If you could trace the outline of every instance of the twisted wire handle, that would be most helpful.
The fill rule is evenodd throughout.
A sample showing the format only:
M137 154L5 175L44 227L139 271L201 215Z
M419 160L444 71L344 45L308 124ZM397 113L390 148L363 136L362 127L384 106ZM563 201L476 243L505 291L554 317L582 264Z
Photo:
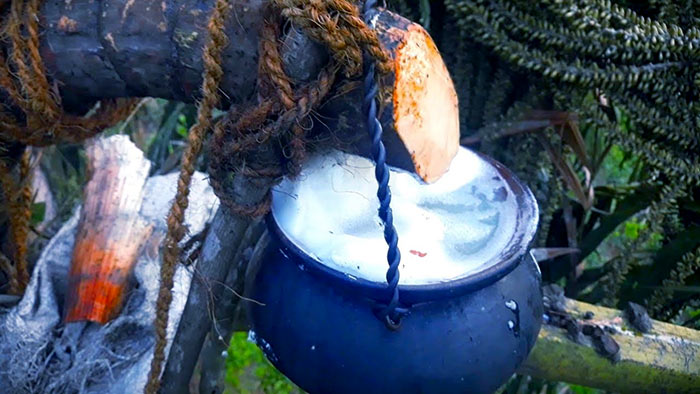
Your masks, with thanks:
M377 117L377 103L376 99L379 89L376 77L376 65L368 55L367 67L364 82L364 99L363 104L366 117L367 128L371 138L372 146L372 155L375 162L375 176L378 183L377 196L380 204L378 212L384 226L384 238L388 246L387 260L389 265L386 275L388 289L391 293L391 298L388 304L380 306L375 312L390 330L397 330L401 323L401 319L408 313L408 309L400 307L398 286L400 277L399 268L401 257L398 245L398 236L393 223L393 214L390 206L391 198L391 192L389 186L389 170L386 164L386 151L382 140L383 128ZM370 26L371 11L376 7L377 0L367 0L364 5L363 15L366 23Z

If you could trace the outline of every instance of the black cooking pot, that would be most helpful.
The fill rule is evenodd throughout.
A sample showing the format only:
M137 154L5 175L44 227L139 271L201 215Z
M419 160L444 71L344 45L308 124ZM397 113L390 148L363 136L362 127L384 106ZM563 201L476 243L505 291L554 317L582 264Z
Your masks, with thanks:
M254 251L246 280L246 295L258 302L247 304L251 327L250 335L274 365L300 387L312 393L492 393L510 377L532 349L541 325L542 307L539 269L528 251L537 228L538 212L533 194L499 163L461 148L448 173L434 184L426 185L407 172L391 170L393 206L402 257L399 290L401 305L410 311L396 331L390 330L376 316L377 305L386 304L391 296L384 279L386 248L377 214L372 162L360 157L333 151L313 159L296 180L285 180L274 192L272 213L267 218L268 230Z

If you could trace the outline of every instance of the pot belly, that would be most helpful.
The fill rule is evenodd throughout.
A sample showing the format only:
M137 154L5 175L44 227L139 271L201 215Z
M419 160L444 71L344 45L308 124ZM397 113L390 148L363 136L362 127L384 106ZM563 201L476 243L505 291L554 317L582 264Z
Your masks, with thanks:
M266 234L258 245L252 260L246 283L247 296L263 304L247 303L252 330L251 335L274 365L300 387L313 394L320 393L491 393L509 378L526 358L537 338L543 314L539 274L529 255L511 272L495 283L468 294L413 305L398 331L390 331L372 314L373 302L353 291L323 279L306 271L292 252L286 249L270 234Z

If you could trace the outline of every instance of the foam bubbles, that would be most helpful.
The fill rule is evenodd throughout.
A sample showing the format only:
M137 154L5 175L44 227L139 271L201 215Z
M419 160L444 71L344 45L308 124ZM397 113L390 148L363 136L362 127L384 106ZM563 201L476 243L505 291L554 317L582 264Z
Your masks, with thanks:
M516 228L517 206L513 194L496 169L473 152L460 148L447 173L434 184L425 184L411 173L396 169L391 170L390 186L392 193L392 205L402 259L400 268L401 284L429 284L455 280L480 271L499 261L498 257L511 240ZM382 226L377 214L379 204L376 196L377 184L374 178L374 165L369 159L337 151L311 158L297 180L286 179L273 190L273 214L282 231L300 248L326 265L352 277L385 283L387 246L382 235Z

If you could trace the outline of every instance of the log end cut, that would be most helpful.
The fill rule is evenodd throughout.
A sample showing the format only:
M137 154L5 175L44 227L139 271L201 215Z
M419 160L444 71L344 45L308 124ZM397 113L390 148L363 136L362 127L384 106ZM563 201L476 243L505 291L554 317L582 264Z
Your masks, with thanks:
M416 174L425 182L435 182L447 171L459 147L459 114L457 93L446 66L433 40L421 26L397 14L381 9L370 19L370 23L377 33L381 45L391 56L390 71L381 76L380 105L381 111L379 120L383 127L382 140L385 146L387 164ZM372 158L371 142L365 126L365 116L362 105L364 94L360 80L353 84L341 84L344 90L337 92L318 109L324 122L318 122L317 131L321 133L330 131L339 143L335 147L349 153Z
M402 34L403 38L395 53L395 76L393 94L393 115L396 131L411 158L416 173L426 182L436 181L446 172L459 147L459 124L458 99L451 77L433 40L423 28L416 24L411 24Z

